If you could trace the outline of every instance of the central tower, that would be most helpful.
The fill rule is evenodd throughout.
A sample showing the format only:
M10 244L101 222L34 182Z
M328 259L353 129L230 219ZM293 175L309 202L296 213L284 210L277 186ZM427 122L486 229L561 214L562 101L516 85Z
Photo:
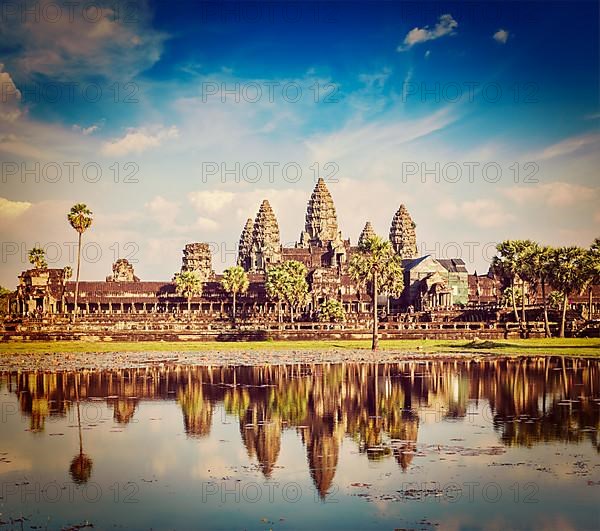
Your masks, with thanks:
M339 237L336 210L331 196L323 179L319 178L308 202L305 223L305 230L301 233L300 240L300 247L307 247L311 245L325 246L329 242L336 240Z

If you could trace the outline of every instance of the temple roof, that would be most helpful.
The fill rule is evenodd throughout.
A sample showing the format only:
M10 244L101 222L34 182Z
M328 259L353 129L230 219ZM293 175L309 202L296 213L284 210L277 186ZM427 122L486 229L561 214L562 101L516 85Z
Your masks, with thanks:
M338 234L337 216L333 200L329 192L323 179L319 178L308 202L306 215L305 230L309 237L310 243L323 243L334 240Z
M418 253L417 249L415 225L408 211L402 203L393 218L390 229L389 238L396 252L403 258L412 258L416 257Z
M450 272L468 273L467 271L465 263L462 259L458 258L452 259L436 259L444 268Z
M375 231L374 230L370 221L367 221L359 237L358 241L358 245L361 246L364 241L368 238L370 238L376 235Z
M280 235L277 220L268 200L264 199L261 204L255 219L253 229L253 244L257 245L263 248L271 246L279 247L280 243Z

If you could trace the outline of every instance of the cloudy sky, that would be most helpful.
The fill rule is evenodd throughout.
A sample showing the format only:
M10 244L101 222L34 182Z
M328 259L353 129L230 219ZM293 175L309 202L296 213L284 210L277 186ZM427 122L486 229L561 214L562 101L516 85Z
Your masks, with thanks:
M404 202L416 221L420 251L444 258L462 256L471 271L485 272L495 242L508 238L532 238L544 243L588 245L599 232L600 113L599 109L598 2L366 3L325 2L291 3L115 2L66 3L56 0L24 3L12 0L0 12L0 226L2 249L0 284L14 288L17 274L27 267L26 251L38 243L46 248L51 267L74 264L75 233L65 220L70 205L83 201L94 211L94 225L85 235L83 279L104 278L117 257L129 258L143 280L169 279L180 268L182 247L188 242L211 242L217 272L234 262L238 237L246 219L254 216L263 197L269 199L278 219L284 244L296 241L303 227L306 204L317 175L324 176L334 199L343 236L355 242L367 219L385 236L397 206Z

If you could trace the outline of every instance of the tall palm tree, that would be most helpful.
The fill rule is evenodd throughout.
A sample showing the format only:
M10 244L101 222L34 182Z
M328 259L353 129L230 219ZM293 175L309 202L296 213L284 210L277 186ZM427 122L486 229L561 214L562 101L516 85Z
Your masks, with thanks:
M391 295L399 295L403 289L403 272L401 259L394 251L390 242L376 235L365 238L359 246L359 252L350 260L349 271L352 278L361 285L369 285L372 297L372 351L377 350L379 341L378 326L378 316L377 301L380 290Z
M289 276L289 272L285 270L281 264L279 264L269 268L266 274L265 287L268 297L276 301L277 301L278 313L278 322L282 322L282 303L285 298L287 289L290 282Z
M76 280L74 300L74 313L78 314L78 299L80 274L81 252L82 235L93 223L92 213L86 205L81 203L78 203L73 206L67 216L68 221L78 234L78 249L76 275Z
M296 309L305 306L308 300L308 284L306 278L308 272L306 267L303 263L293 260L289 260L282 263L283 270L287 273L284 297L290 308L290 316L291 322L294 322L294 314Z
M543 302L545 337L551 337L551 333L549 325L548 314L548 304L546 292L548 281L551 276L552 259L553 249L548 246L538 246L536 252L534 253L532 262L537 274L537 280L541 287Z
M234 266L225 270L221 282L221 284L224 290L232 295L233 304L232 305L232 318L234 325L236 320L236 297L238 293L244 293L248 290L249 284L249 280L248 275L242 266Z
M175 275L176 292L181 295L187 298L187 307L188 315L191 311L191 300L194 295L201 295L203 290L203 282L198 272L194 271L185 271Z
M575 292L579 294L586 284L586 251L580 247L571 246L569 247L562 247L554 250L552 254L551 279L551 284L562 293L562 314L559 337L563 338L565 331L566 313L569 294Z
M530 240L517 240L516 243L518 251L517 260L517 270L521 283L522 298L521 299L521 319L526 329L527 321L525 306L526 296L527 291L534 291L536 280L535 268L531 265L533 257L536 256L539 246L537 243Z
M45 258L45 253L43 249L38 247L34 247L29 251L28 255L28 259L31 264L37 269L47 269L47 262Z
M512 305L515 319L522 327L522 322L517 310L515 291L515 285L523 266L522 253L527 246L526 242L519 240L505 240L496 246L498 255L493 258L492 265L495 271L510 282ZM524 293L522 293L522 308L524 314Z

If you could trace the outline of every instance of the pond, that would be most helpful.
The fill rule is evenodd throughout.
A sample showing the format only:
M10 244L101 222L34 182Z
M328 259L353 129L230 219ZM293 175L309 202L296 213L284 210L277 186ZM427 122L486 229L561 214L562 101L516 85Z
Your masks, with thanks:
M283 365L208 367L163 364L145 368L64 372L0 372L1 429L0 434L0 523L7 528L80 528L229 529L368 529L375 528L470 529L474 528L525 529L561 528L592 529L600 526L600 364L597 360L556 357L526 357L505 359L438 359L383 363Z

